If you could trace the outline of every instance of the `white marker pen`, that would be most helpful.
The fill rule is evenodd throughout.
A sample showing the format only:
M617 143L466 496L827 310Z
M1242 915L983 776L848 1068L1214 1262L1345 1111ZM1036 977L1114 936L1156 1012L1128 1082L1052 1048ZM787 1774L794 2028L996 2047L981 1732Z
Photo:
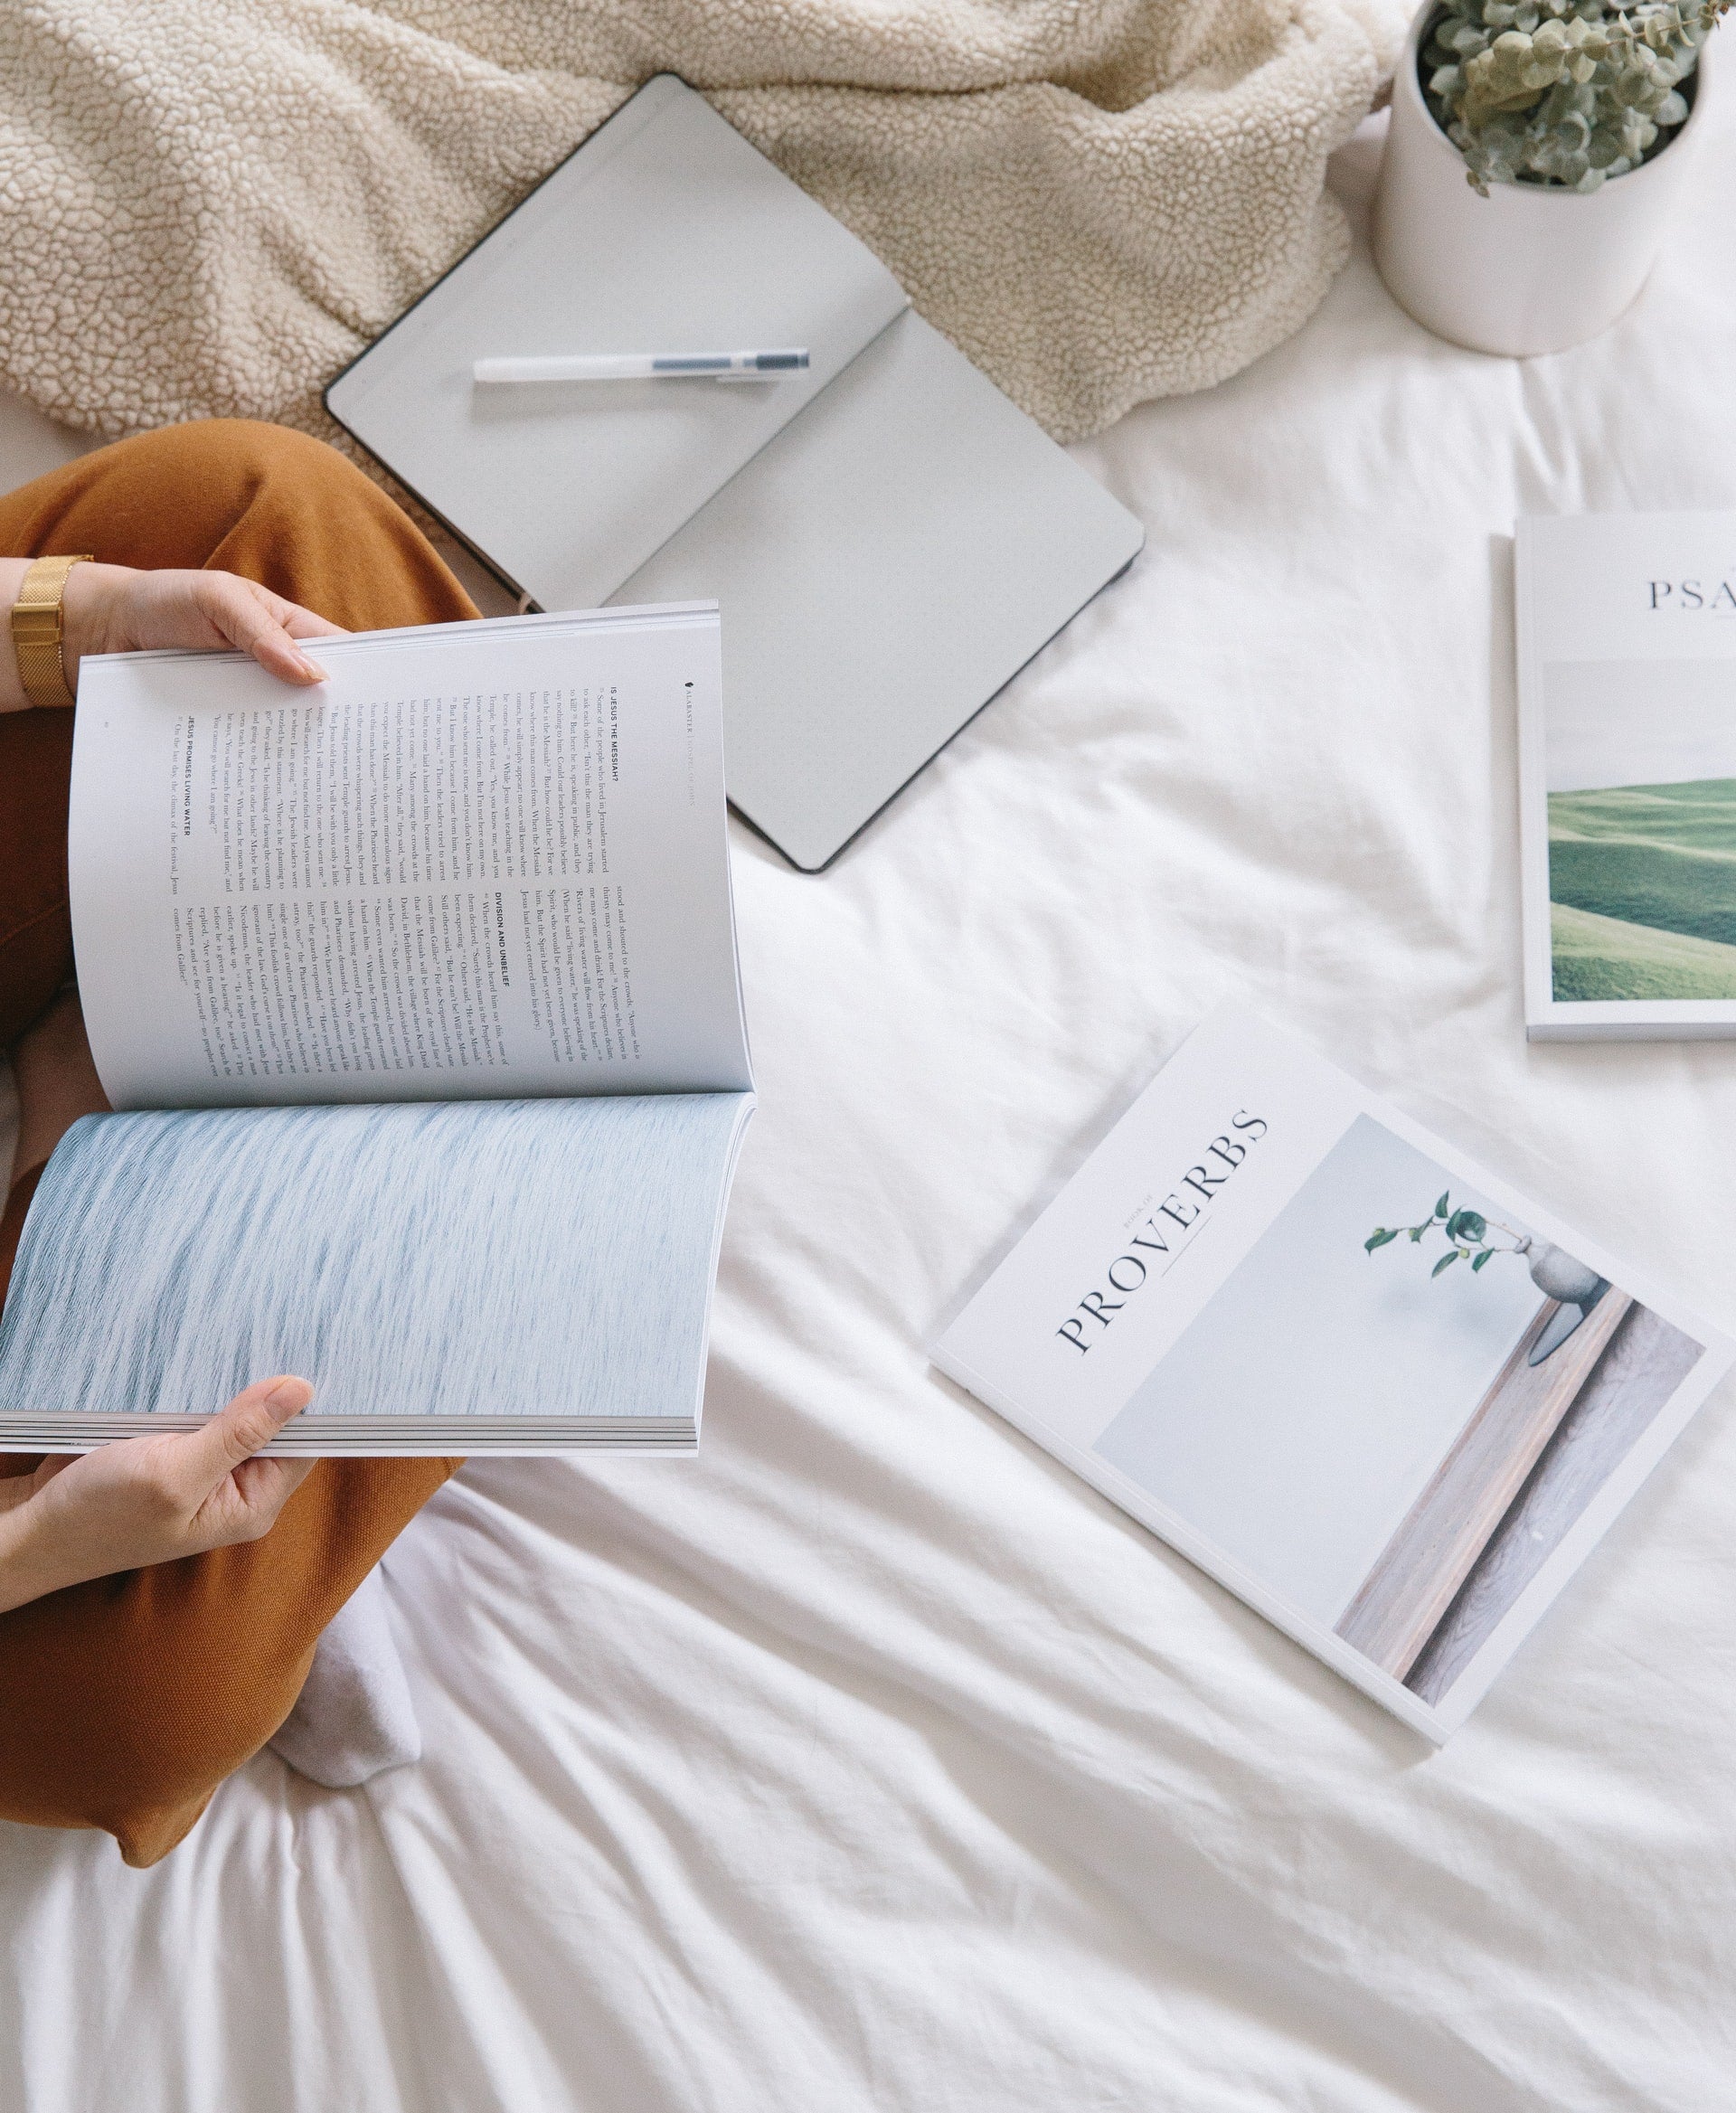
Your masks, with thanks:
M473 380L478 385L559 382L698 378L735 379L762 378L807 369L810 362L807 348L714 353L527 356L482 359L473 363Z

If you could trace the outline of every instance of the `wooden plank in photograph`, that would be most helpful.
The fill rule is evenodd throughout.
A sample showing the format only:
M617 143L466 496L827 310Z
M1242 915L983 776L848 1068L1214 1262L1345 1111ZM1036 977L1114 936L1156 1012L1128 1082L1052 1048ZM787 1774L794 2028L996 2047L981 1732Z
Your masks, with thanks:
M1627 1316L1448 1611L1405 1680L1424 1703L1435 1703L1444 1695L1703 1354L1703 1345L1644 1306L1635 1304Z
M1336 1634L1398 1680L1405 1679L1633 1303L1629 1296L1611 1287L1569 1339L1536 1368L1527 1363L1531 1349L1558 1310L1558 1302L1546 1300L1443 1461L1382 1552L1336 1626Z

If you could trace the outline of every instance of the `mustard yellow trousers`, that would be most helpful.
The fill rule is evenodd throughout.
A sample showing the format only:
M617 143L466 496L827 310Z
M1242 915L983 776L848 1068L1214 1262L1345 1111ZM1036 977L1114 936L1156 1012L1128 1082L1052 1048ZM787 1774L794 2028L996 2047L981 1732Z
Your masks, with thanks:
M46 1826L107 1829L132 1865L153 1864L189 1833L220 1782L269 1740L298 1698L320 1632L458 1460L319 1462L262 1540L71 1587L0 1616L0 1817ZM283 428L212 420L154 432L100 449L0 499L0 555L90 552L101 561L141 568L216 568L250 578L352 630L471 618L477 611L414 524L335 450ZM73 973L65 844L73 713L49 710L0 715L0 1047L10 1047ZM0 1219L0 1289L3 1293L39 1168L22 1171ZM38 1457L0 1455L0 1476L31 1472Z

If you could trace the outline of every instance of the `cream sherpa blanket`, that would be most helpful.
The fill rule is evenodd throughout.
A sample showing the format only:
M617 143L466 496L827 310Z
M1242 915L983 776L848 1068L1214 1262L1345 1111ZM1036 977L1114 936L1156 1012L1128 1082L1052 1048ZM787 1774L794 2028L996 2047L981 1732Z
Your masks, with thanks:
M1283 339L1310 314L1347 250L1343 215L1323 191L1324 161L1366 109L1401 24L1390 0L0 0L0 375L55 418L112 434L201 415L257 415L326 431L318 389L637 86L659 70L675 71L881 255L926 316L1060 438L1094 431L1137 400L1214 383Z

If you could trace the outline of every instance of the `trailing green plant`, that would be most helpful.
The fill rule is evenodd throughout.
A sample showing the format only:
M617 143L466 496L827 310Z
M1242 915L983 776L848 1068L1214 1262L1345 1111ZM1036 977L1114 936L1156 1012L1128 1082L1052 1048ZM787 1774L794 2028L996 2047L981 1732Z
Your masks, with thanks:
M1586 193L1639 165L1665 146L1691 109L1681 85L1693 75L1703 42L1733 0L1444 0L1424 40L1420 71L1429 108L1467 162L1468 181L1485 197L1492 183L1525 183Z
M1364 1243L1365 1252L1371 1253L1407 1234L1411 1243L1420 1243L1432 1229L1442 1231L1448 1245L1429 1273L1433 1279L1460 1259L1469 1260L1473 1274L1479 1272L1496 1253L1526 1254L1532 1247L1531 1239L1470 1209L1453 1209L1449 1193L1443 1193L1430 1215L1416 1226L1392 1229L1378 1226ZM1505 1235L1509 1245L1490 1239L1491 1231Z

